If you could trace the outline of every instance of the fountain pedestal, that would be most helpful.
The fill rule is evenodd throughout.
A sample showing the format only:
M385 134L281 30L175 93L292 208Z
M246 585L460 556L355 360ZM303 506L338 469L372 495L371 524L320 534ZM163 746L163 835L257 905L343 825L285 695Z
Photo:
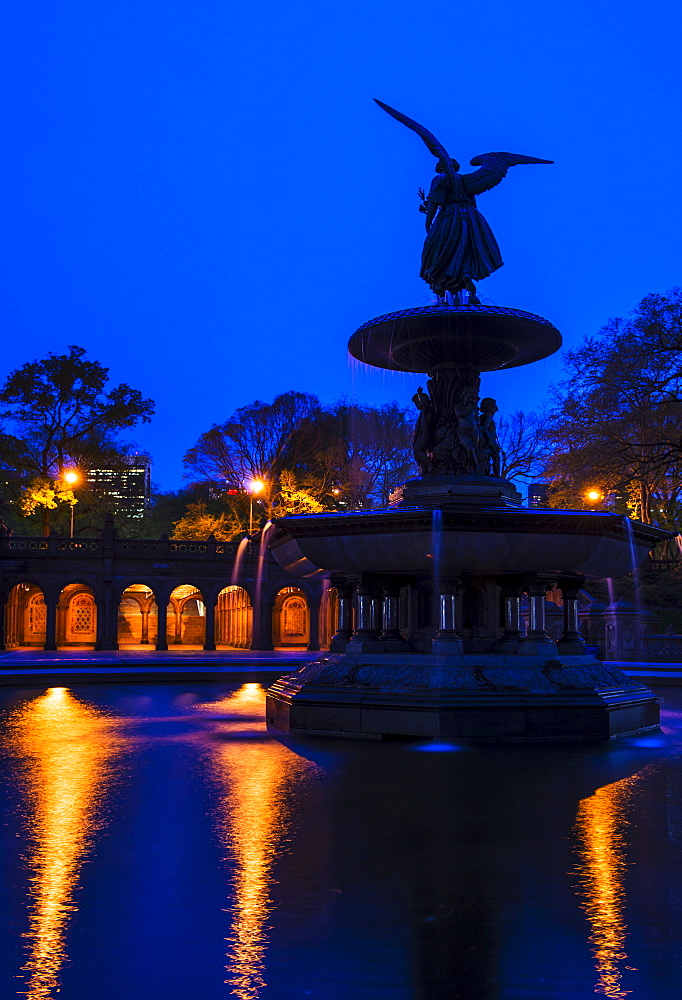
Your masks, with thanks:
M519 742L596 741L656 728L659 721L658 701L646 687L625 679L622 673L589 657L495 656L381 655L327 654L276 682L267 693L267 722L282 730L320 735L352 736L370 738L423 737L458 739L470 742L513 741Z
M373 738L443 737L480 741L600 740L657 727L659 703L648 689L587 653L577 628L577 597L587 569L595 573L603 565L615 576L629 569L630 549L624 518L615 515L453 504L442 509L439 581L433 577L433 510L398 506L382 512L301 516L278 521L271 547L276 560L292 570L314 573L316 565L333 565L345 623L353 605L357 629L349 640L347 626L340 628L329 652L275 683L267 693L268 723L288 731ZM396 653L395 627L378 634L367 626L379 571L383 581L393 579L390 608L398 590L411 594L413 607L422 593L434 610L431 639L423 627L397 636L403 651ZM564 631L557 643L544 630L545 591L556 583L564 592ZM633 525L636 551L640 557L665 533L650 525ZM525 594L529 602L528 629L524 631L520 605Z
M376 738L439 737L471 741L595 741L655 728L659 721L658 701L648 689L587 653L578 629L576 598L586 575L613 577L628 572L668 532L615 515L583 511L526 510L512 484L494 474L494 399L476 403L481 372L525 364L553 353L561 342L559 332L539 316L499 307L443 305L392 313L359 328L348 346L353 356L376 366L429 374L428 395L420 390L414 400L420 411L414 450L423 474L405 484L387 509L355 513L294 516L278 521L270 539L271 552L282 566L301 576L330 570L339 601L339 628L329 652L278 681L268 690L267 716L269 724L288 731ZM558 643L545 631L545 593L557 586L563 591L564 629ZM398 593L405 594L411 611L401 630L397 617ZM527 630L520 611L524 594L529 604Z

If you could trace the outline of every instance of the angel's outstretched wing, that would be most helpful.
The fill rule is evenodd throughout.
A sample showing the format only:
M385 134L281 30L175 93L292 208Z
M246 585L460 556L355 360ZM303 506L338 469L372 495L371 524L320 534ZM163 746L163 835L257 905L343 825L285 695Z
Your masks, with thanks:
M417 133L425 143L431 153L439 159L444 158L449 161L449 156L445 148L432 133L423 126L403 114L377 99L374 99L377 104L390 115Z
M495 186L504 178L510 166L524 164L550 164L555 161L505 152L492 152L475 156L470 162L472 166L481 166L479 170L462 176L468 194L473 195L479 194Z

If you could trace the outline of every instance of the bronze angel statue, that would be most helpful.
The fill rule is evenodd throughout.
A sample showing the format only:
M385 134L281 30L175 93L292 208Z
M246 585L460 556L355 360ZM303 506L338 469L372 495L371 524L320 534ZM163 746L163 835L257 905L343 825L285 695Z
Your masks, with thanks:
M496 186L505 176L510 166L521 164L548 164L554 161L505 152L492 152L476 156L469 162L480 169L467 174L459 174L460 166L431 132L423 126L375 98L376 103L389 114L417 133L437 160L435 177L422 207L426 214L426 238L422 254L421 275L442 301L462 300L458 293L468 292L468 302L478 303L474 281L487 277L503 264L498 244L489 225L476 206L476 196Z

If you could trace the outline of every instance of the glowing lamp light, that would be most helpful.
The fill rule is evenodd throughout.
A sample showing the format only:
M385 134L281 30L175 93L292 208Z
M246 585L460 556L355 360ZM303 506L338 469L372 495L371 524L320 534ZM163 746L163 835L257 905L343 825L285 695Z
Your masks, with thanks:
M248 485L248 491L250 495L249 524L249 534L252 534L253 530L253 497L261 493L265 488L265 484L262 480L256 479L252 479Z
M590 490L586 495L589 500L593 501L597 501L601 499L601 493L595 490Z
M63 479L67 484L71 485L77 482L80 478L79 474L74 470L68 470L63 473Z

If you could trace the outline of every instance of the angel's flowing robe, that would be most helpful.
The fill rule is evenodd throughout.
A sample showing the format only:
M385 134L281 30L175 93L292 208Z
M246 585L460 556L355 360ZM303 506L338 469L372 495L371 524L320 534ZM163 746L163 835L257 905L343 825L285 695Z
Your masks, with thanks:
M458 175L436 174L426 201L437 206L438 210L425 240L422 256L421 275L434 291L453 290L459 287L464 276L477 280L487 277L503 264L498 244L486 220L476 207L475 192L468 189L481 186L476 183L482 171L476 174Z

